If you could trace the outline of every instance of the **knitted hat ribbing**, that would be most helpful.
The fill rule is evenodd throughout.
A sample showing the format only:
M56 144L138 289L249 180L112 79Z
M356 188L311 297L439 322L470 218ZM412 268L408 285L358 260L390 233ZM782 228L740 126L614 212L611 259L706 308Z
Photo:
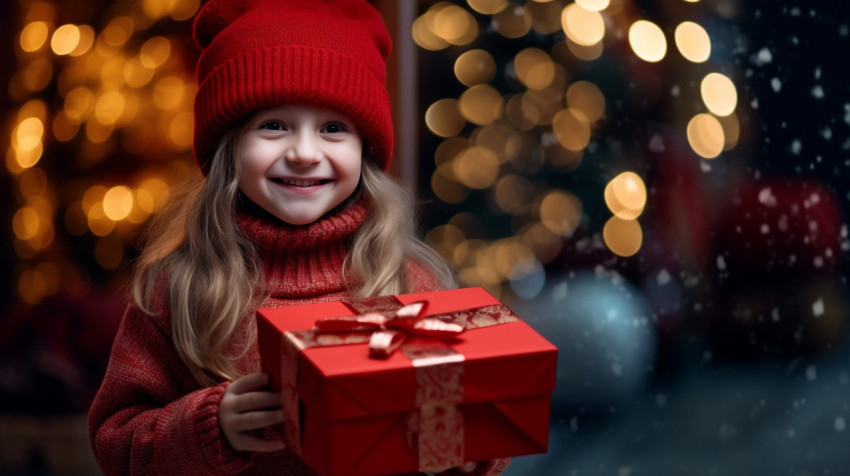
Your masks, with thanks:
M194 39L202 51L197 64L198 90L195 99L195 125L194 148L195 159L205 175L221 134L236 121L256 110L287 104L311 105L336 110L353 120L365 138L381 168L386 170L392 153L393 131L389 99L385 86L386 62L391 46L390 39L379 13L366 0L211 0L202 7L194 20Z

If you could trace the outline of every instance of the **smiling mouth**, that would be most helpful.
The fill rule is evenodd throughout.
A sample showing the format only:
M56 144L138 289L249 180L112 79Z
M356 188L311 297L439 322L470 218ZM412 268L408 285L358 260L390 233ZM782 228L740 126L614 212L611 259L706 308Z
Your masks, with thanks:
M328 179L297 179L275 178L270 178L274 182L283 185L298 187L311 187L321 185L332 181Z

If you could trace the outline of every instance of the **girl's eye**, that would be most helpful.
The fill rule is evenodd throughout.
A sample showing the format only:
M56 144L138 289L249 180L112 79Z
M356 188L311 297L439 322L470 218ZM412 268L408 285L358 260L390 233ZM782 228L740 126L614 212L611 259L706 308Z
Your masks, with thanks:
M346 130L345 126L340 123L333 122L327 124L322 128L322 132L334 134L337 133L345 132Z
M274 131L284 131L286 128L281 122L277 121L267 121L260 126L259 128Z

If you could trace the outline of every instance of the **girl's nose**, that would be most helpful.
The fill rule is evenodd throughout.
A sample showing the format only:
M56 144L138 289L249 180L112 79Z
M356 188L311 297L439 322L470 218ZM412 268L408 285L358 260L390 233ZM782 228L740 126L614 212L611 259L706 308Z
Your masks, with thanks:
M320 149L318 145L316 136L308 131L299 131L293 138L294 142L290 148L286 151L285 156L289 161L306 165L314 164L320 160Z

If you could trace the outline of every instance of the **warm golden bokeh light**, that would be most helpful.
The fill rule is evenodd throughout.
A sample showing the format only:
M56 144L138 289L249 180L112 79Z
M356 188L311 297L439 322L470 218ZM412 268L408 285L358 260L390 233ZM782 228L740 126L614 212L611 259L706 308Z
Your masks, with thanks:
M95 101L95 97L91 90L85 87L80 86L72 90L66 95L64 103L64 112L70 119L81 122L87 119L94 109Z
M23 51L28 52L33 52L42 48L47 42L49 31L47 24L41 21L37 21L27 24L22 30L19 39L19 43Z
M537 90L546 88L553 82L555 75L555 65L550 56L545 52L537 48L530 47L519 52L513 59L514 68L518 79L526 88Z
M472 87L462 93L459 99L459 108L462 115L466 120L479 125L484 125L492 123L501 117L503 113L503 99L499 91L489 85L481 84Z
M122 115L125 105L124 95L117 91L109 91L102 94L95 103L94 112L94 117L101 123L105 125L110 124L115 124Z
M133 19L127 16L119 16L110 21L101 33L104 43L109 46L115 47L124 45L132 35L135 27Z
M548 1L544 2L527 2L524 6L527 12L531 15L532 21L532 29L536 32L545 35L553 34L561 30L561 21L560 16L562 9L561 3L555 1Z
M508 0L466 0L472 9L482 14L486 14L490 15L498 13L505 9L509 5Z
M588 10L595 11L602 11L606 9L610 4L610 0L575 0L575 3Z
M160 109L169 110L179 107L186 96L186 86L184 82L181 78L174 76L167 76L155 82L153 97L154 104Z
M478 146L486 147L493 151L498 157L501 162L507 159L506 153L508 148L508 144L513 131L509 127L499 122L476 128L470 135L470 142Z
M492 80L495 75L496 67L495 61L490 53L482 49L474 49L465 52L458 57L454 64L454 71L455 75L461 83L468 87L483 83L487 83Z
M646 204L647 197L647 193L645 185L641 177L634 173L627 171L618 175L608 183L604 191L604 196L605 202L611 212L620 218L630 220L636 219L643 211Z
M717 118L710 114L697 114L688 124L687 129L687 136L689 144L694 151L703 158L710 159L717 157L723 150L725 146L725 139L723 129Z
M638 20L630 26L628 36L630 45L635 54L640 58L648 62L656 62L660 61L665 57L667 49L667 43L663 32L659 26L652 22L645 20Z
M96 36L94 29L90 26L86 25L78 25L79 40L75 48L67 54L73 57L81 56L87 53L91 49L94 44Z
M105 216L111 220L118 221L125 219L129 215L133 208L133 192L128 186L121 185L110 188L104 195L102 203Z
M169 4L169 16L176 21L182 21L191 19L200 7L201 0L172 0Z
M457 99L446 98L437 101L427 108L425 115L425 122L427 127L436 135L443 137L451 137L457 135L463 129L467 122L461 114L459 108Z
M457 204L463 202L469 195L469 189L451 179L441 172L438 167L438 171L432 174L430 185L432 190L437 198L446 203L453 204Z
M519 38L525 35L530 31L532 23L530 12L520 5L509 3L506 8L492 16L492 25L495 31L506 38L514 39Z
M710 73L704 77L701 83L700 90L703 101L709 111L718 116L726 116L734 112L737 105L737 91L733 82L725 75L718 73Z
M452 169L455 177L463 184L472 189L484 189L493 185L498 177L500 169L500 161L493 151L485 147L473 146L460 153L452 163Z
M44 134L44 124L41 119L34 117L28 117L19 123L15 129L13 137L14 139L13 146L20 150L32 150L40 145Z
M591 127L585 115L580 111L569 108L560 111L554 116L552 124L553 130L555 137L558 141L565 149L573 151L579 151L585 148L589 143L591 136Z
M524 211L531 203L535 192L535 188L531 182L523 176L514 174L510 174L500 178L494 187L493 192L494 199L498 207L505 212L511 214L517 214Z
M738 143L740 136L740 123L736 114L733 113L727 116L722 116L717 118L721 125L723 130L725 142L724 151L733 149Z
M33 99L28 101L19 108L18 111L17 117L19 121L31 117L37 118L43 122L47 119L47 105L40 99Z
M586 61L593 61L599 58L602 54L604 50L603 41L592 45L581 45L572 41L568 36L565 40L565 44L572 55L581 60Z
M41 223L40 217L36 210L28 206L24 206L15 213L12 221L13 231L16 237L21 240L28 240L33 238L38 234Z
M123 72L124 80L129 87L136 88L141 88L148 84L154 76L155 70L152 68L145 66L139 58L131 58L125 63Z
M39 91L45 88L49 83L53 75L53 64L46 59L38 59L31 62L22 72L22 82L24 87L31 92Z
M411 34L414 41L417 45L424 49L435 51L443 49L449 46L449 43L437 35L429 28L428 23L429 16L433 16L433 11L429 11L417 18L413 23L411 27Z
M139 55L139 61L142 66L153 69L162 65L171 56L171 42L167 38L160 36L156 36L146 41L141 48Z
M638 252L642 246L643 236L641 227L637 220L626 220L613 215L606 223L603 228L603 238L607 247L615 254L622 257L628 257L632 256Z
M454 45L466 45L473 41L478 35L478 27L476 21L469 12L460 6L448 4L441 6L443 4L439 4L434 7L434 14L430 18L429 27L433 33L448 43Z
M93 143L97 144L105 142L111 137L114 130L114 124L105 124L95 120L88 120L85 126L86 137Z
M136 189L136 194L138 201L138 205L147 213L152 214L160 211L170 197L169 186L164 180L156 177L143 180ZM139 198L141 194L146 194L150 199L143 199Z
M80 41L80 29L75 25L69 24L65 24L56 29L52 36L51 43L51 50L57 55L68 55L77 47Z
M194 136L194 114L190 111L185 111L174 116L169 125L168 130L168 138L170 143L174 148L179 149L186 150L192 147Z
M105 236L112 232L115 228L115 222L107 217L103 208L102 203L99 203L90 210L86 217L89 230L93 234L100 237Z
M571 3L563 9L561 17L562 27L567 37L578 45L587 46L594 45L601 42L605 33L605 24L602 15L597 11L587 9L576 3Z
M579 199L573 194L564 190L556 190L547 193L541 202L539 210L540 220L543 225L553 233L562 236L567 237L571 236L580 223L582 218L582 205Z
M696 23L688 21L686 21L679 24L676 28L674 34L675 43L682 56L695 63L701 63L706 61L710 57L711 49L711 43L709 35L703 27Z
M605 98L602 92L594 83L582 80L573 83L567 88L566 97L567 106L574 110L581 111L589 122L595 122L599 120L604 116L606 104Z
M517 234L518 238L531 249L538 261L545 264L553 260L561 250L563 245L563 238L559 235L552 232L540 222L536 222L525 226Z

